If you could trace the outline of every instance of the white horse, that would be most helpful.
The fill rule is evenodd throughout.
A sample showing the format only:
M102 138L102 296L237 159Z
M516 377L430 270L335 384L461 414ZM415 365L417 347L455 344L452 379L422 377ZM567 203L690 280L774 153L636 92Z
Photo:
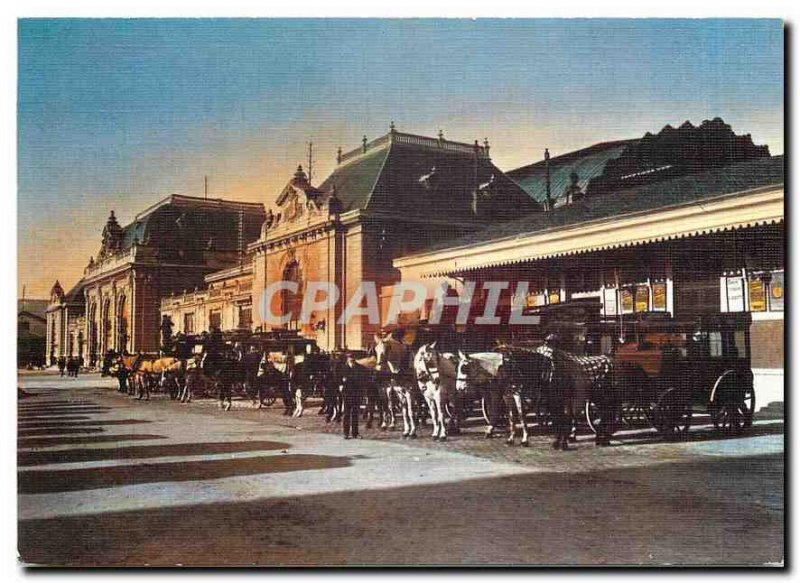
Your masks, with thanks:
M439 353L435 348L436 342L429 344L423 344L418 350L414 358L414 368L419 388L428 406L433 427L432 438L436 440L445 441L447 437L447 404L453 405L453 410L451 420L455 424L457 419L456 406L456 387L457 369L456 356Z
M417 427L415 405L418 394L418 388L415 384L411 360L412 352L409 346L397 340L390 338L385 339L375 334L375 351L377 362L378 379L387 379L386 386L380 388L385 391L387 403L387 414L389 422L389 428L394 428L396 423L395 413L393 406L393 397L396 397L400 405L403 418L403 438L416 438Z
M529 444L529 437L523 398L521 389L510 375L505 373L504 367L506 363L504 354L499 352L486 352L467 355L459 350L458 357L456 388L459 392L464 393L469 389L478 388L483 392L487 415L487 428L485 434L486 439L491 437L494 431L494 423L496 408L502 400L506 407L509 425L508 445L514 445L516 429L515 417L519 420L522 436L521 445L526 448Z

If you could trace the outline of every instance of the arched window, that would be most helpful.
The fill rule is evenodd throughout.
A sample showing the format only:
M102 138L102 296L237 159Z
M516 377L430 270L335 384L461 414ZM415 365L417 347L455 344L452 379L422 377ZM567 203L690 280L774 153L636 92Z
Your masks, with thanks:
M99 348L98 343L98 311L96 302L92 302L89 311L88 329L89 339L89 354L90 366L94 366L97 361L97 356Z
M112 324L111 313L111 305L110 298L106 298L103 303L102 310L101 344L103 355L111 348L111 328Z
M288 329L298 330L300 326L299 322L303 299L303 285L302 276L299 264L296 260L292 260L285 267L283 273L283 281L289 281L297 283L297 294L287 290L281 290L281 314L290 315L290 319L288 325Z
M129 324L130 320L129 305L126 297L124 294L119 296L117 312L117 337L116 346L119 352L125 352L129 350Z

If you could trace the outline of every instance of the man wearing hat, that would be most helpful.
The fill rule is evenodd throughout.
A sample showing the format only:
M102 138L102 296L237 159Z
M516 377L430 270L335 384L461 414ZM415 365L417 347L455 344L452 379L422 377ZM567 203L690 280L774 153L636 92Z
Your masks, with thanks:
M355 361L353 353L346 353L346 362L342 374L342 382L341 386L343 407L343 431L345 439L356 438L360 438L358 427L358 422L363 392L362 388L366 379L364 370Z

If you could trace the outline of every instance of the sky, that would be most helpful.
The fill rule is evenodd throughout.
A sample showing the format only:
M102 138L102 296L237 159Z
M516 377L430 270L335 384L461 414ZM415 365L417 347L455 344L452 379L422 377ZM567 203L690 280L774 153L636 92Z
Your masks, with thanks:
M141 210L172 193L201 196L208 175L209 196L270 204L301 162L305 165L309 140L314 143L314 183L319 183L334 169L337 146L346 151L387 132L391 120L400 131L434 136L440 128L448 139L469 142L488 138L494 163L505 171L540 160L546 147L553 156L603 141L638 137L670 125L719 117L775 154L783 154L783 26L779 20L590 20L142 19L22 19L18 27L18 292L25 284L27 297L46 297L56 278L67 288L79 281L89 257L99 250L102 230L111 208L125 225Z

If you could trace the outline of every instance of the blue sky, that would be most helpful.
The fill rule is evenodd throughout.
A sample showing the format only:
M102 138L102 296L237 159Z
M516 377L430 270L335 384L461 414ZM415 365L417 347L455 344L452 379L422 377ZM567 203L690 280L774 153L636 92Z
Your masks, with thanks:
M202 194L204 173L209 176L210 195L269 203L305 155L306 141L314 140L319 181L333 169L336 147L356 148L363 133L371 138L384 133L393 119L400 130L433 135L442 127L447 138L468 141L489 137L495 162L506 170L537 160L546 146L554 155L605 140L636 137L664 126L718 116L778 154L783 153L783 23L773 20L252 20L21 20L19 26L19 109L18 120L20 281L42 296L55 276L68 286L77 280L90 254L96 253L104 220L112 207L125 223L140 209L171 193ZM52 254L60 253L59 268L54 270Z

